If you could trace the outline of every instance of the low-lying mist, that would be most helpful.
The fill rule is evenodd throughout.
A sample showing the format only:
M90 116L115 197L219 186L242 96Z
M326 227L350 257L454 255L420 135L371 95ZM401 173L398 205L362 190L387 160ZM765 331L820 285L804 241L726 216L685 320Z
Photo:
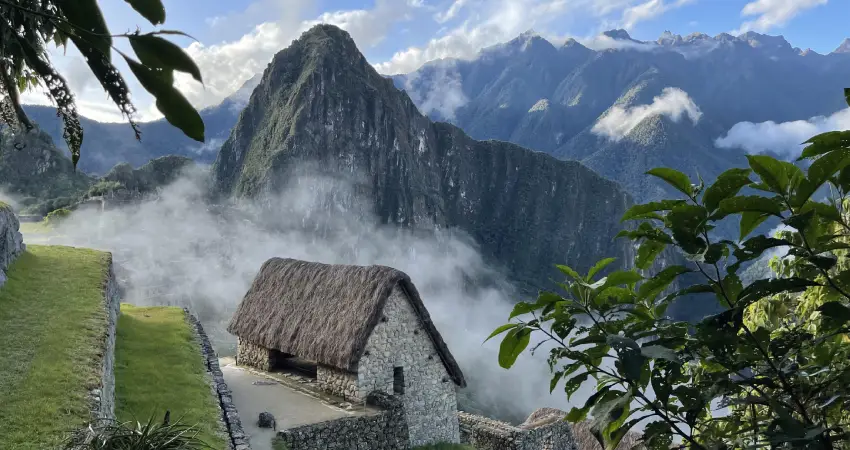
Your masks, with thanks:
M467 377L470 386L463 393L460 407L506 420L521 421L534 409L547 406L569 409L562 391L549 395L549 375L545 350L535 355L523 355L511 370L503 370L497 363L499 339L482 343L493 329L506 321L513 303L522 300L501 274L489 268L469 239L458 233L444 230L413 231L379 224L372 214L372 205L356 194L356 181L306 174L293 177L290 184L280 195L265 197L261 204L240 204L239 210L212 206L205 202L205 174L195 170L163 189L156 198L114 209L80 208L61 225L49 243L91 247L112 251L123 294L122 301L142 305L174 305L187 307L201 319L221 355L233 354L236 340L224 330L261 264L272 256L286 257L330 263L390 265L407 273L417 287L433 319ZM583 395L576 395L575 402L583 401Z

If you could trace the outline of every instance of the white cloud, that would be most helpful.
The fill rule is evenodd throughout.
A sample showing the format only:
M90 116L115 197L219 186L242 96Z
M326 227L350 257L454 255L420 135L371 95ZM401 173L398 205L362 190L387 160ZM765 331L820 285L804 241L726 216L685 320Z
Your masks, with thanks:
M789 21L802 12L808 9L827 4L828 0L756 0L745 5L741 12L742 17L746 17L757 16L754 20L744 22L739 29L731 34L738 34L750 31L755 31L764 32L777 27L782 27Z
M661 15L671 10L693 2L696 0L677 0L670 2L666 2L663 0L648 0L643 3L629 7L624 12L622 18L622 27L628 30L632 29L637 23L652 19Z
M621 106L613 106L606 115L599 119L592 129L593 134L604 136L616 141L624 137L641 122L647 118L660 115L666 116L675 122L680 121L685 114L693 124L697 124L702 114L698 107L685 91L678 88L667 87L663 89L662 93L654 98L651 104L625 108Z
M303 32L319 23L327 23L336 25L350 33L362 50L380 43L397 21L410 19L412 10L421 6L420 0L377 0L373 9L337 11L323 13L316 19L302 20L300 12L312 0L299 0L290 3L286 14L278 21L261 23L237 40L213 45L194 43L186 49L200 68L205 78L205 87L185 76L177 76L178 87L197 108L214 105L241 87L244 82L263 70L275 54L287 46Z
M449 9L444 12L438 13L434 16L435 20L439 23L444 23L456 17L461 10L468 2L468 0L454 0L452 4Z
M845 109L828 116L819 116L804 120L779 123L769 121L760 123L744 122L735 124L726 134L715 141L715 145L722 148L740 148L750 153L762 153L770 151L788 158L797 158L801 151L803 142L816 135L824 132L850 129L850 109Z
M436 115L439 120L447 120L452 121L455 117L456 110L466 104L468 100L462 89L461 77L455 69L455 64L449 63L436 65L435 70L429 73L430 79L425 83L426 89L417 89L417 83L419 76L419 72L414 72L405 78L405 89L420 111L429 115Z

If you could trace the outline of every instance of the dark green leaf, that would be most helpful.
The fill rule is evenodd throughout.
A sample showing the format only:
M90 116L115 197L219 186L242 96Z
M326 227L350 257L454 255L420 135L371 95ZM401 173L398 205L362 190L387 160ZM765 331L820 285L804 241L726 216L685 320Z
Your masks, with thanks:
M805 260L809 262L816 267L823 270L829 270L837 264L837 258L833 256L825 256L815 255L813 256L806 256Z
M670 168L654 168L645 173L654 176L663 180L675 188L689 197L693 196L693 186L688 176L681 172Z
M510 323L501 326L495 329L487 338L484 342L485 342L498 335L504 332L517 327L520 325L515 323Z
M743 240L757 227L766 220L770 215L758 212L741 212L740 227L740 233L739 240Z
M707 212L705 208L701 206L684 204L676 207L666 216L666 225L671 231L676 242L686 253L693 254L697 254L702 253L706 246L705 240L701 237L707 218Z
M662 211L667 211L671 210L676 206L683 204L685 204L686 200L664 200L657 202L652 202L644 204L636 205L627 210L621 219L621 222L629 220L641 219L645 218L646 214Z
M846 148L850 147L850 131L831 131L814 136L804 143L808 144L804 149L799 159L809 158L835 150L842 148Z
M826 154L820 157L811 164L808 171L808 178L813 186L813 191L820 187L834 175L850 164L850 149L839 149Z
M809 211L791 216L783 220L783 223L801 232L805 231L808 228L815 216L815 212L813 210L809 210Z
M631 285L643 279L643 277L638 273L632 270L628 271L624 271L615 271L593 285L598 288L598 292L602 292L609 287L624 285Z
M651 374L651 383L656 399L660 400L663 404L667 404L669 400L669 397L672 391L672 387L668 380L660 370L656 366L656 370L653 370Z
M779 194L787 192L789 184L789 177L783 164L778 160L772 157L765 155L747 155L750 166L759 176L764 183L771 188L773 192Z
M538 305L525 302L518 302L514 307L511 312L509 316L509 320L520 315L526 314L536 310L543 306L543 305L538 306Z
M833 221L840 222L842 219L841 215L835 206L821 202L809 201L801 207L797 213L801 215L813 211L819 216Z
M550 383L550 394L552 393L559 382L564 375L564 371L558 371L553 374L552 380L551 378Z
M759 196L736 196L721 201L718 214L713 215L713 219L719 219L732 214L748 212L767 214L781 217L780 214L785 208L780 199L776 198L770 198Z
M739 305L748 305L762 298L772 295L784 292L801 292L810 287L820 285L813 281L796 277L789 278L771 279L765 279L757 280L744 288L740 295Z
M644 366L648 360L638 351L632 350L631 349L620 352L620 357L622 365L622 375L629 380L636 381L640 379Z
M640 348L634 339L622 336L616 335L608 335L606 338L606 342L613 348L616 350L627 349L631 349L636 351L640 351Z
M635 259L635 265L638 269L645 270L649 268L653 263L658 255L665 249L666 245L665 243L652 240L645 240L638 249Z
M505 336L501 344L498 357L500 366L506 369L512 367L518 357L527 347L530 341L531 330L523 328L514 328Z
M597 262L589 271L587 276L587 280L592 280L595 275L600 271L618 259L616 258L606 258Z
M572 279L578 281L578 280L582 280L582 278L575 270L568 266L564 265L557 265L556 267L563 273Z
M605 386L598 390L589 397L581 408L572 408L566 418L566 420L572 423L576 423L585 419L591 408L595 406L600 399L607 394L610 389L610 386Z
M670 236L660 229L656 228L648 222L642 222L636 230L621 230L616 236L616 238L627 237L633 240L645 239L673 245L674 241Z
M152 70L124 55L126 61L134 74L145 89L155 97L158 110L163 113L168 122L180 129L189 137L200 142L204 142L204 123L199 114L179 91Z
M647 424L644 430L644 433L641 440L648 450L669 450L671 447L673 439L673 434L670 426L667 422L661 421L658 421Z
M169 71L176 70L190 74L197 82L202 82L200 70L188 54L178 46L171 42L158 36L149 34L140 34L129 36L130 44L142 63L148 67L161 69Z
M819 312L830 320L833 326L843 326L845 323L850 322L850 308L836 301L833 301L822 304L818 309Z
M743 242L742 246L735 250L733 254L739 261L747 261L755 259L762 255L763 252L769 249L778 247L789 246L794 243L783 239L767 237L763 235L758 235Z
M166 15L165 9L160 0L125 0L129 5L154 25L164 24Z
M733 168L726 171L719 175L716 181L705 192L703 199L703 203L709 212L712 212L718 208L721 201L737 194L743 187L748 185L753 182L749 178L751 171L750 169Z
M587 372L577 375L566 381L565 386L565 391L568 401L571 397L581 386L588 378L590 374Z
M685 267L680 265L677 265L666 268L651 278L642 283L638 290L638 299L642 300L648 298L653 299L661 292L668 287L675 278L684 273L691 271Z
M112 39L107 25L96 0L56 0L57 5L61 8L67 20L73 27L67 29L68 34L78 37L84 40L88 46L95 48L104 59L110 61Z

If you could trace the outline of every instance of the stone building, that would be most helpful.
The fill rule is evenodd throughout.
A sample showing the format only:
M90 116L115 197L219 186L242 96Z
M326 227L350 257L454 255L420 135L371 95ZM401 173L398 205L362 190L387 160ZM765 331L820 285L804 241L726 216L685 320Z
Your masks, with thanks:
M464 376L433 323L415 287L407 275L392 268L381 266L328 265L289 259L272 258L264 264L234 315L227 331L238 337L237 364L255 367L267 371L294 362L301 367L313 367L317 383L326 391L353 400L363 400L374 390L398 397L403 402L411 446L442 442L459 443L456 389L466 386Z

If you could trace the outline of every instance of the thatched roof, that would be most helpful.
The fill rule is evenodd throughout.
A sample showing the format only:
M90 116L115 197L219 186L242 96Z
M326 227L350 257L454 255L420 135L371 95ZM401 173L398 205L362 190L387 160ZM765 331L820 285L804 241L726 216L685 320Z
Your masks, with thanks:
M228 326L229 333L258 345L311 360L321 364L355 372L368 340L381 317L386 302L395 286L400 286L407 295L424 328L430 337L449 374L457 385L465 387L466 383L461 371L433 323L414 285L406 274L393 268L382 266L329 265L290 259L273 258L265 262Z

